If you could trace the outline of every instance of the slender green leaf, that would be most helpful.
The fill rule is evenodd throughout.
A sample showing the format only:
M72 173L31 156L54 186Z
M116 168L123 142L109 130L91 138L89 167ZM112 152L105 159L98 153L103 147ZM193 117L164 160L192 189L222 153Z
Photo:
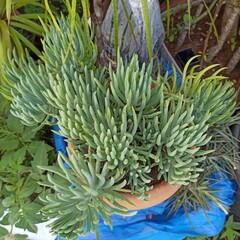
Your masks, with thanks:
M12 0L6 0L6 16L8 23L9 24L12 11L12 3L13 5Z
M27 5L32 5L45 9L45 6L38 1L40 0L19 0L15 2L14 7L15 10L23 7Z
M48 2L48 0L44 0L45 6L46 9L50 16L53 23L56 28L61 34L62 36L63 34L56 20L56 19L53 14Z
M121 1L125 15L129 26L132 34L135 41L136 42L137 42L136 39L135 33L133 27L130 17L128 13L128 11L126 7L126 5L124 1L125 0L121 0Z
M9 35L9 31L7 23L3 20L0 20L0 35L1 51L1 58L2 60L6 59L7 59L7 53L10 48L11 50L11 40ZM3 59L2 58L3 56Z
M167 4L167 13L166 11L167 15L167 28L166 31L167 29L166 33L168 38L170 38L170 27L171 15L170 0L166 0ZM171 36L175 37L174 36L173 33Z
M44 13L31 13L29 14L25 13L27 14L23 14L16 16L11 16L11 20L16 20L16 22L19 18L19 17L30 20L35 19L37 19L38 21L39 18L44 19L44 17L47 15Z
M39 25L30 20L29 20L22 18L18 17L20 18L16 18L18 19L14 21L11 21L10 25L18 28L23 29L36 34L38 35L42 35L44 32L44 28Z
M148 2L145 0L141 0L142 4L143 14L144 23L146 34L147 45L148 49L149 59L151 62L152 58L152 47L151 30L151 26L149 14Z
M10 27L9 26L9 31L11 38L13 41L15 47L17 51L19 56L22 56L24 52L23 49L22 45L18 37L17 38L16 30L14 28Z
M72 47L72 44L74 36L75 29L76 19L76 6L77 2L76 0L72 0L72 5L70 17L71 16L70 32L71 30L70 37L67 50L66 53L65 59L64 62L65 62Z
M208 6L205 1L206 0L203 0L204 5L208 13L208 15L211 21L212 26L214 31L213 31L215 36L217 40L218 43L219 41L219 37L215 22L212 15L210 10Z
M25 37L17 31L15 33L16 35L19 39L20 40L30 49L38 56L41 56L41 52L32 44L34 43L32 43Z
M5 13L6 7L6 0L1 0L0 3L0 18L2 19L4 15L6 12Z

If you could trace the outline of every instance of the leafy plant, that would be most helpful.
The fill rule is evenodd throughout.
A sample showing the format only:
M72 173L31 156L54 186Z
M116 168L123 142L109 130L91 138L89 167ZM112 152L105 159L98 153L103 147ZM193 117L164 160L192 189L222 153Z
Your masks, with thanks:
M60 128L59 134L65 137L74 146L68 157L59 154L57 166L51 167L43 164L39 169L48 171L48 178L40 181L41 185L54 190L51 194L46 193L40 197L45 205L42 210L46 219L55 219L51 225L51 231L69 239L75 239L77 235L85 235L94 230L98 237L98 212L102 215L106 223L111 225L110 216L115 213L123 215L130 213L118 203L119 199L128 201L119 194L123 191L132 193L141 199L148 198L147 191L151 189L152 167L158 170L157 179L167 181L171 184L183 184L182 190L176 195L186 209L190 206L208 208L207 199L213 199L224 209L223 205L215 194L209 190L209 177L211 172L223 169L230 171L234 166L234 148L221 140L221 150L223 154L220 167L216 160L219 152L212 144L219 146L215 140L217 131L225 140L228 127L239 120L239 116L231 117L236 108L236 93L231 83L219 74L221 70L214 72L210 77L205 77L205 73L211 70L213 65L197 73L195 66L188 72L189 62L183 72L183 84L177 88L175 72L172 76L158 74L154 78L153 71L153 64L139 66L137 55L132 57L130 63L124 63L119 55L115 66L109 65L109 69L96 66L97 54L93 31L89 32L84 19L77 17L74 32L70 31L72 22L70 17L63 17L47 29L43 42L43 62L36 62L28 55L20 61L15 53L13 59L5 69L6 76L14 82L13 92L12 113L27 125L52 124L50 116L55 118ZM72 44L68 55L69 39L72 39ZM177 202L171 207L176 210ZM186 200L186 192L189 196Z
M44 31L41 24L37 23L40 18L44 19L46 13L30 14L21 12L21 8L26 7L29 5L33 5L43 9L44 11L44 5L39 0L25 1L16 0L14 1L10 1L2 0L0 6L0 14L1 22L0 26L1 32L0 46L1 54L1 61L7 61L7 52L11 47L13 43L19 55L23 55L23 44L33 51L37 55L41 54L39 50L22 34L17 30L20 28L40 36L42 35Z
M1 226L6 225L10 225L13 230L14 226L28 230L32 232L37 232L36 224L42 222L42 218L40 211L42 204L38 197L44 189L38 185L37 181L43 178L41 170L36 167L40 164L48 164L48 154L53 148L43 142L38 140L36 136L37 130L32 127L24 127L19 120L10 114L0 116L0 197L1 201L0 206L0 218L2 218L0 222ZM0 227L1 237L8 235L12 235L12 229L9 234L5 227ZM14 239L26 239L26 236L22 235L14 235Z
M24 234L14 234L14 235L8 232L8 230L2 227L0 227L0 236L1 234L0 240L27 240L27 238L28 236Z
M231 37L230 40L230 48L232 52L236 49L236 41L235 37Z
M166 13L167 27L167 36L169 39L170 33L170 28L171 16L170 1L171 0L168 0L166 1L167 5L167 13L166 11L167 15Z
M24 55L24 48L28 48L35 54L39 56L42 55L40 51L33 42L35 36L42 36L44 30L39 20L40 19L44 20L47 16L44 11L45 7L40 0L28 0L24 1L18 0L2 0L0 3L0 49L1 55L0 62L3 63L8 60L7 54L11 49L15 48L19 56ZM11 100L11 96L10 91L11 85L6 76L4 76L2 68L0 68L0 92L6 99ZM38 8L38 13L25 13L24 10L30 6L34 6ZM34 37L31 39L30 35Z
M221 239L225 239L229 240L233 239L238 236L239 238L240 236L240 231L239 233L240 227L240 223L238 222L234 222L233 217L233 215L231 215L228 219L226 223L225 224L224 230L219 234L221 236L215 237L214 236L214 240Z
M212 238L206 237L188 238L185 240L211 240L209 239L216 240L220 240L222 239L227 240L231 240L235 239L240 236L239 229L240 231L240 223L238 222L234 222L233 217L233 215L230 215L227 220L223 229L220 233Z

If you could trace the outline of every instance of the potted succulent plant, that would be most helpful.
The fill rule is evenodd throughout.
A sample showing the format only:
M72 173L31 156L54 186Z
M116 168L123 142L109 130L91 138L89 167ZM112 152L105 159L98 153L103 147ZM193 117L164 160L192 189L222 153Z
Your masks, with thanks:
M135 212L127 210L148 207L145 203L153 196L156 204L160 203L154 197L162 193L153 193L154 186L164 186L164 192L170 186L170 194L159 201L163 201L179 190L175 195L177 200L182 199L182 192L190 197L179 203L205 206L205 201L201 202L201 199L211 198L217 201L215 195L206 189L202 192L200 186L208 186L208 178L211 172L219 169L227 171L234 167L233 149L226 134L219 134L219 131L228 131L229 126L240 120L238 116L232 117L236 107L236 93L230 82L219 76L220 70L205 78L205 73L215 66L211 66L199 72L193 67L187 74L187 65L184 71L182 86L177 87L175 76L162 75L153 69L153 63L139 65L137 55L133 56L130 62L124 62L118 54L117 63L108 67L97 66L97 46L85 20L78 17L72 35L70 18L63 17L46 29L46 33L43 40L43 56L41 61L36 62L29 56L19 59L13 53L13 58L5 69L6 77L14 83L12 109L12 113L21 119L24 124L29 125L58 124L60 129L59 133L72 145L67 157L60 152L57 163L52 166L38 166L47 171L47 181L39 183L54 191L46 191L46 195L42 200L45 205L42 210L45 219L53 219L50 230L68 239L74 239L79 235L85 235L92 231L98 235L99 213L103 218L105 223L111 225L111 214L131 215ZM226 151L222 146L226 143L231 145ZM174 201L173 209L177 207L178 201ZM142 203L141 207L136 206L137 202Z

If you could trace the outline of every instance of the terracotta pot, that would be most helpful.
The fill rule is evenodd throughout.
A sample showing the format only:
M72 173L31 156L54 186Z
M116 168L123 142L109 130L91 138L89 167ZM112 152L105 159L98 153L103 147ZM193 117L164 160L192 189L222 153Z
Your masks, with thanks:
M178 191L181 186L180 184L171 185L167 182L163 181L154 185L153 189L147 192L149 195L149 199L145 200L146 201L137 199L135 195L130 193L122 192L121 193L124 197L128 199L132 204L129 203L125 201L120 201L119 204L125 207L129 210L139 210L152 207L153 206L157 205L165 201ZM70 152L72 152L72 148L70 143L68 143L68 148ZM114 206L106 199L105 200L110 206Z
M181 186L182 185L175 184L177 185L171 185L167 182L164 181L154 185L153 189L147 192L149 195L149 199L145 200L147 201L137 199L135 195L128 193L122 192L121 194L131 202L132 204L127 203L129 202L124 201L120 201L119 204L125 207L129 210L139 210L152 207L161 203L165 201L170 198L173 194L177 192ZM105 200L108 204L112 206L112 205L109 201Z

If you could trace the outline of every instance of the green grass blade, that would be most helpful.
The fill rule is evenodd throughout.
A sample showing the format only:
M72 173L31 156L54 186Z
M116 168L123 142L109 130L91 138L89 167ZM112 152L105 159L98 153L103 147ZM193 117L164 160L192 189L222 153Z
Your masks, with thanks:
M125 15L127 19L128 24L130 28L132 34L135 41L136 42L137 42L136 39L135 33L133 27L130 17L127 10L126 5L124 2L124 0L121 0L121 1Z
M2 19L5 13L6 5L6 0L1 0L0 3L0 18Z
M12 10L12 4L13 6L12 0L7 0L6 3L6 7L5 5L6 9L6 16L8 23L9 24L11 16Z
M15 20L13 21L11 21L10 25L17 27L23 28L24 29L30 32L32 32L38 35L42 35L44 32L44 28L40 25L36 23L35 22L28 19L23 16L20 15L15 17L11 20Z
M65 3L66 6L69 13L71 12L71 5L69 0L66 0Z
M152 49L151 32L151 28L149 14L148 4L146 0L140 0L142 1L143 15L144 22L146 34L147 43L149 58L150 62L152 59Z
M166 30L167 38L169 38L170 34L170 28L171 16L170 1L171 0L167 0L167 12L166 10L167 16L167 30L166 28L167 32Z
M114 0L112 1L113 15L114 31L114 39L115 47L116 55L117 57L118 45L118 15L117 4L116 0Z
M188 26L189 36L190 36L191 22L192 24L191 18L192 20L191 15L191 0L187 0L187 4L188 10L187 9L188 13Z
M72 0L72 4L70 14L71 18L70 31L70 37L67 50L66 55L64 61L65 62L71 49L72 44L74 36L74 32L76 21L76 6L77 2L76 0Z
M10 26L15 27L26 30L27 31L34 33L38 35L42 35L43 32L40 32L34 28L33 28L26 24L13 21L10 23Z
M8 26L6 22L3 20L1 20L0 23L0 41L1 45L0 50L1 50L0 52L1 54L0 61L3 61L7 59L7 52L10 48L11 50L11 41L8 30Z
M208 12L209 18L210 18L213 29L214 34L217 40L218 43L219 41L219 37L215 23L214 19L213 18L210 10L205 1L206 0L203 0L203 2L207 12Z
M3 97L8 100L11 101L13 100L13 98L11 94L11 90L10 90L13 84L10 80L7 79L3 72L3 69L1 65L0 67L0 92ZM0 43L0 50L1 48L1 41Z
M38 56L41 56L41 52L25 37L17 31L16 32L15 31L16 35L19 39L20 40L30 49Z
M14 46L15 46L19 56L22 56L23 54L23 48L21 43L18 37L17 36L16 32L17 32L14 28L10 27L9 28L9 32L12 40L14 44Z
M11 20L15 20L19 18L19 16L23 17L23 18L31 20L29 19L37 19L37 21L40 17L42 19L47 15L44 13L34 13L32 14L23 14L16 16L11 16Z
M63 34L58 24L56 19L53 14L51 9L48 3L48 0L44 0L45 6L46 9L50 16L53 23L56 28L61 34L62 36Z
M35 1L19 1L15 3L14 4L14 10L21 8L27 5L32 5L45 9L44 4L39 3L39 0Z
M84 21L85 29L88 29L88 19L90 14L89 9L89 5L87 0L82 0L83 16ZM88 41L88 44L87 42L89 48L91 46L90 39L90 35L89 31L86 32Z

